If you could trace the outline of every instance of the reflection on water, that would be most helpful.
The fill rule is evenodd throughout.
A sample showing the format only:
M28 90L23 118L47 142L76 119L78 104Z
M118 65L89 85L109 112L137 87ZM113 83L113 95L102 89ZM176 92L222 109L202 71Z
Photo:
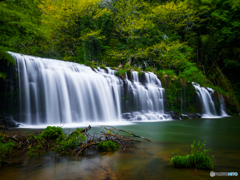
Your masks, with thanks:
M0 175L1 179L22 179L31 180L54 179L82 179L86 180L97 179L107 180L114 179L191 179L210 179L210 170L202 171L204 170L184 169L176 169L168 163L173 155L186 155L189 151L190 144L195 140L206 141L207 148L211 148L214 150L210 154L215 156L215 167L214 171L219 172L240 172L240 157L239 153L240 147L240 118L223 118L221 119L204 119L160 122L146 123L139 123L132 125L117 128L123 129L156 141L161 143L140 143L136 144L135 148L123 151L123 150L113 153L93 153L82 155L78 157L72 156L56 156L52 153L38 157L32 157L28 160L25 156L21 157L21 164L15 163L0 168ZM18 130L24 133L37 130ZM100 130L93 127L92 132L96 132ZM8 160L14 162L14 158ZM232 180L238 177L231 177ZM70 131L66 128L66 132ZM16 160L15 162L20 162Z

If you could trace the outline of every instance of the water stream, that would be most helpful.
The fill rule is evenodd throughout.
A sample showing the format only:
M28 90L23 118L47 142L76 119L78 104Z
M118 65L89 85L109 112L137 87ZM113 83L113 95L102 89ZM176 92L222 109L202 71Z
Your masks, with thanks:
M82 122L86 121L90 122L101 121L117 121L121 119L120 101L119 103L120 95L120 90L119 85L121 80L114 75L100 72L95 72L89 67L75 63L34 57L12 53L12 54L16 60L18 66L20 98L20 102L21 122L28 124L38 124L45 123L49 124Z
M197 93L201 103L202 109L202 116L203 118L207 118L218 117L227 116L226 110L225 103L222 96L220 94L220 101L219 99L220 105L220 114L217 113L216 107L212 97L212 95L214 92L214 90L210 88L205 88L200 86L199 84L192 82L193 85L196 90Z

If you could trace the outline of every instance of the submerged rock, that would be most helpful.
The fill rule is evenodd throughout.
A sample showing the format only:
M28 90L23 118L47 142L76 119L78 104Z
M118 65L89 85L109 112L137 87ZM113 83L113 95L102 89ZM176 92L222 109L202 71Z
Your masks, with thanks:
M179 113L174 111L171 111L167 113L173 118L171 119L181 119Z

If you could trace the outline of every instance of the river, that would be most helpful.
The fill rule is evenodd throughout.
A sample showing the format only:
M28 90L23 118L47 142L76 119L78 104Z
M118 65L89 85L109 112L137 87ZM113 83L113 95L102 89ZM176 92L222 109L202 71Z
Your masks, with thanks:
M137 143L134 148L126 150L121 150L111 153L99 153L91 151L78 157L72 156L55 156L55 154L49 153L42 156L32 157L29 159L23 155L16 160L16 157L8 160L16 163L5 165L0 168L0 175L1 179L18 179L31 180L54 179L61 179L65 180L76 179L104 179L108 180L113 179L200 179L210 179L210 170L177 169L168 163L173 155L185 155L189 153L191 144L194 140L203 142L202 141L206 140L206 148L211 148L212 150L208 155L214 155L215 159L215 167L212 171L219 172L240 172L240 139L240 117L227 117L229 118L211 119L176 120L157 122L139 122L124 126L118 126L119 129L123 129L145 137L159 143ZM39 129L19 129L18 131L25 134L35 131L39 131ZM101 130L97 127L93 127L89 133L99 132ZM74 129L66 129L65 132L70 132ZM231 177L232 180L238 177ZM229 177L220 177L223 179ZM22 162L19 164L19 159Z

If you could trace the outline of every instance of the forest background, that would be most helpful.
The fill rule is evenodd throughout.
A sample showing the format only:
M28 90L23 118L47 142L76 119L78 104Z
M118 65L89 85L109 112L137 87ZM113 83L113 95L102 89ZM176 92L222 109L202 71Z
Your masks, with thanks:
M119 74L125 72L129 67L137 71L146 70L154 72L163 78L168 76L168 81L179 80L183 82L196 82L203 86L212 88L219 93L240 111L240 83L239 79L240 61L240 0L0 0L0 61L7 60L11 63L15 62L11 56L5 52L10 51L19 53L92 65L105 65L117 69ZM7 74L4 70L0 68L0 78L5 79Z

